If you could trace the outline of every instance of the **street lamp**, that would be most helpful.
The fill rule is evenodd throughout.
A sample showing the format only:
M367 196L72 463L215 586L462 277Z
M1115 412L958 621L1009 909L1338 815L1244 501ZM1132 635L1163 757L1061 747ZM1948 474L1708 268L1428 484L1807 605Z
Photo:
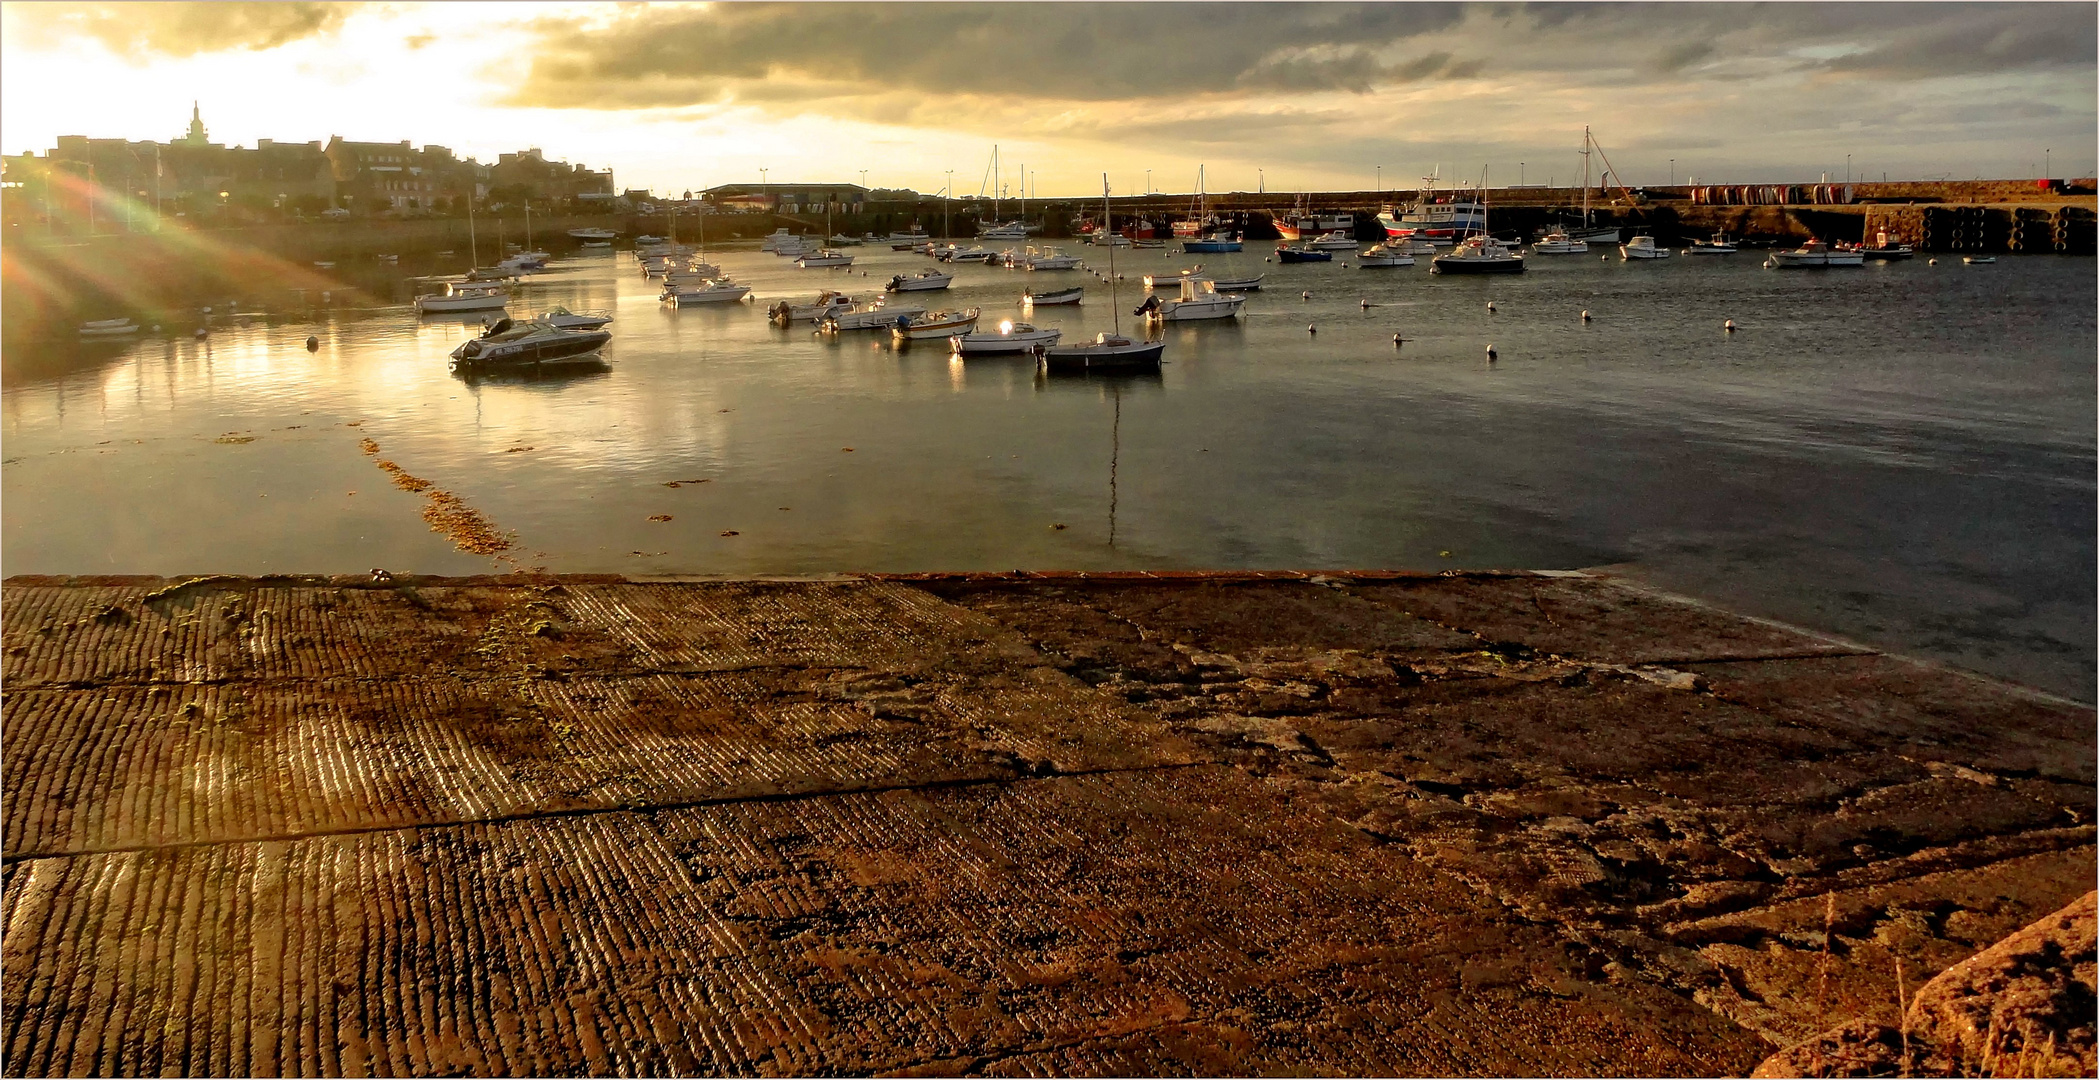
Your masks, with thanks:
M1526 186L1526 163L1519 161L1519 187Z
M858 171L862 178L861 185L863 189L866 188L866 175L869 170L863 169Z
M1151 169L1145 170L1145 194L1150 194L1152 189L1151 186Z
M1846 183L1849 184L1851 180L1851 168L1852 154L1846 154Z
M765 185L768 183L767 176L769 169L765 167L760 167L759 171L761 172L761 184Z
M1376 166L1377 172L1377 191L1381 196L1382 190L1382 178L1381 180L1382 165Z
M2052 178L2052 162L2051 164L2052 149L2044 148L2044 178Z
M1669 159L1670 169L1670 186L1675 187L1674 172L1674 158Z

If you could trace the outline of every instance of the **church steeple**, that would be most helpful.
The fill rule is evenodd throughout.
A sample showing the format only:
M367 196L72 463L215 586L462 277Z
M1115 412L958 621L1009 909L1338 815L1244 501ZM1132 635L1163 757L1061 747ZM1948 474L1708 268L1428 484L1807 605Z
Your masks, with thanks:
M193 113L184 141L193 145L205 145L208 140L207 131L201 119L199 103L193 98Z

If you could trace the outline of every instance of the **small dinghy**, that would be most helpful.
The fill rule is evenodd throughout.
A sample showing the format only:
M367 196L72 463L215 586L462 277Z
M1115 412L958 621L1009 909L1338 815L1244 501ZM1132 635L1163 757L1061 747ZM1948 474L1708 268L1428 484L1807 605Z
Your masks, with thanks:
M1081 304L1084 290L1080 287L1041 293L1024 292L1021 303L1028 307L1058 305L1074 305Z

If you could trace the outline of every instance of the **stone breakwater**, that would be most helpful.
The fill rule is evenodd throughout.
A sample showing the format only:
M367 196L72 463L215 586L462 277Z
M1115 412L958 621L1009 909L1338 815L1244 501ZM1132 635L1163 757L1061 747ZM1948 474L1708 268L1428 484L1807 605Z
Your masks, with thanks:
M7 1074L1205 1072L1733 1074L1834 1025L1888 1022L1925 982L2088 891L2094 874L2092 709L1595 576L1518 574L983 575L710 581L597 577L10 579L4 589L4 1023Z

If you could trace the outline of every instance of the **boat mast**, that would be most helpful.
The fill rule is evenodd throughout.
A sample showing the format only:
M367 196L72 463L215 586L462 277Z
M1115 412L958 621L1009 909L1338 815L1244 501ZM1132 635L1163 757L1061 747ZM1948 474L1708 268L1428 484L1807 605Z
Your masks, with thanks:
M992 191L994 207L992 216L994 225L998 222L999 208L1000 182L998 148L995 143L992 165L993 175Z
M474 196L471 189L467 197L470 239L470 269L478 268L478 246L473 213Z
M1111 296L1111 312L1114 317L1114 334L1120 338L1119 321L1119 295L1114 264L1114 252L1116 245L1112 242L1115 235L1112 225L1112 203L1109 193L1108 177L1104 171L1103 175L1104 221L1105 234L1109 240L1109 253Z
M1019 220L1025 225L1026 214L1025 205L1027 186L1027 170L1024 163L1020 166L1021 184Z
M529 198L524 203L527 228L527 243L526 247L528 252L536 250L533 241L533 235L532 231Z
M1585 125L1584 136L1584 148L1581 153L1584 159L1583 186L1583 223L1585 230L1591 225L1590 197L1590 165L1591 143L1590 128Z

